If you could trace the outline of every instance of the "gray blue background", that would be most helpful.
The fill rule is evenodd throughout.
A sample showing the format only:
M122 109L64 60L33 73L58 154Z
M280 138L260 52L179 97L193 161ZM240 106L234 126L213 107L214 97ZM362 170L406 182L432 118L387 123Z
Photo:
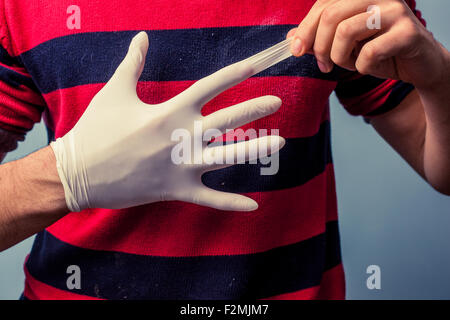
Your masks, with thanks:
M334 163L335 163L344 267L346 272L347 299L450 299L450 198L439 194L426 184L377 134L373 129L359 118L355 118L348 115L333 96L331 102ZM33 238L29 238L21 243L5 251L0 253L0 299L17 299L24 288L23 262L31 247ZM417 0L418 7L423 13L429 28L446 47L450 48L449 18L450 4L449 0ZM46 145L46 133L43 124L37 124L16 151L9 154L4 161L9 161L20 158ZM366 270L369 265L378 265L381 269L381 290L369 290L366 285Z

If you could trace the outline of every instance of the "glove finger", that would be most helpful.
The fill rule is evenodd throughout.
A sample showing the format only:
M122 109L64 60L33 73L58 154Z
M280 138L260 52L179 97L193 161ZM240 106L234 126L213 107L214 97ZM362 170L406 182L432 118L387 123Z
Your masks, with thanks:
M248 161L253 161L270 155L280 150L285 144L285 139L279 136L271 135L245 141L216 146L208 146L204 149L203 156L203 163L201 167L203 172L216 170L238 164L242 164Z
M211 100L222 92L238 84L253 75L254 73L252 66L247 62L242 61L223 68L216 72L204 78L199 80L190 87L178 95L174 99L181 101L183 106L190 106L194 108L198 111L200 111L204 104Z
M189 202L204 206L209 207L220 210L229 211L252 211L258 209L258 204L253 199L237 194L218 191L203 186L195 189L190 193L180 197L178 200Z
M265 96L246 101L230 107L219 110L207 116L203 120L203 126L204 130L212 129L216 129L224 133L228 129L233 129L241 126L253 121L264 117L273 113L278 110L282 103L280 98L273 96Z
M146 32L142 31L135 36L132 40L130 44L128 52L124 59L118 67L110 81L111 82L119 82L122 90L122 88L127 89L132 89L135 93L137 83L142 73L145 64L145 60L147 53L149 45L149 41Z

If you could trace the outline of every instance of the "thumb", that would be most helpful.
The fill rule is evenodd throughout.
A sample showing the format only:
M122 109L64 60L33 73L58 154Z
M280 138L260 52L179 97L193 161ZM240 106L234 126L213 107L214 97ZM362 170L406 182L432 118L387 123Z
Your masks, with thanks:
M126 83L130 85L135 91L138 80L141 75L144 68L146 55L148 50L149 44L148 37L146 32L142 31L135 36L132 40L129 47L127 54L124 59L116 70L111 80L115 81L119 81L123 84Z

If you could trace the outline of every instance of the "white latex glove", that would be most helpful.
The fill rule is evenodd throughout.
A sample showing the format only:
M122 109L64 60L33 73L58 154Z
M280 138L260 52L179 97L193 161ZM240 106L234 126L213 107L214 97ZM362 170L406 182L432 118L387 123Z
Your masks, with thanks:
M80 211L86 208L102 208L119 209L153 202L169 200L180 200L224 210L250 211L257 208L257 204L254 200L237 194L221 192L209 188L202 184L201 175L207 171L225 167L227 165L187 164L175 165L171 158L172 149L179 142L170 140L174 129L184 128L193 133L194 120L202 121L202 129L216 128L222 131L235 128L275 112L281 106L281 100L273 95L253 99L219 111L207 116L200 115L202 106L223 91L250 77L254 72L250 64L242 62L228 66L209 76L198 81L185 91L166 102L156 105L149 105L139 99L136 92L137 83L143 69L148 48L148 37L144 31L133 38L128 53L110 80L94 97L82 116L71 131L51 144L57 160L57 169L64 188L67 205L72 212ZM277 136L269 136L243 142L246 146L246 159L249 159L249 150L257 145L266 147L268 154L278 151L284 144L284 139ZM235 145L208 147L205 141L201 147L202 153L211 155L219 148L234 148Z

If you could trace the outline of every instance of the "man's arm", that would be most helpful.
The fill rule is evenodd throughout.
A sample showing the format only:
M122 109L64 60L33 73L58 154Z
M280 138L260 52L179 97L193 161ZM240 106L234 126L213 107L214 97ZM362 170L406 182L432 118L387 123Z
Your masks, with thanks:
M65 215L68 211L66 204L64 192L56 167L56 162L54 154L50 147L46 147L22 159L4 164L0 166L0 252L34 234L41 231Z
M442 82L440 86L427 89L418 89L414 91L395 109L385 114L372 119L371 123L376 130L410 165L437 190L443 194L450 195L450 66L449 69L449 79Z

